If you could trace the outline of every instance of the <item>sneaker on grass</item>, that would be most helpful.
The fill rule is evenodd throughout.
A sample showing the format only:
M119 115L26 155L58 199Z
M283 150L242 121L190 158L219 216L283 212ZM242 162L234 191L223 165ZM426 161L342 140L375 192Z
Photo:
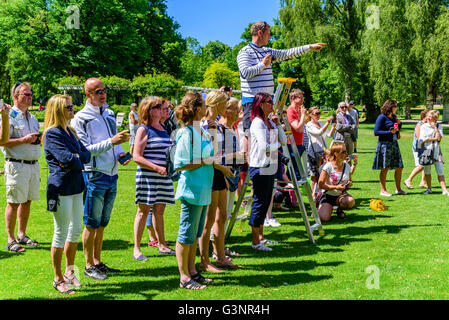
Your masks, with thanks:
M270 248L266 246L262 243L260 243L256 245L252 244L251 245L252 248L256 250L263 251L272 251L272 248Z

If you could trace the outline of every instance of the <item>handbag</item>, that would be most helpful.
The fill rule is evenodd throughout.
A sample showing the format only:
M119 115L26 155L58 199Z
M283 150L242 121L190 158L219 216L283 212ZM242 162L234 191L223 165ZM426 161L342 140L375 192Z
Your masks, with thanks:
M432 148L422 148L418 149L419 164L423 166L432 165L434 162L435 161L434 156L434 142L432 142Z

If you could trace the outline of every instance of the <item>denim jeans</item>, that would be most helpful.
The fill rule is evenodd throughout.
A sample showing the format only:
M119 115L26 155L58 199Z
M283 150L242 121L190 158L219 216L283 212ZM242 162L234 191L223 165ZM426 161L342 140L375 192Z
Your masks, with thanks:
M249 173L252 181L253 189L253 201L250 215L249 220L249 225L257 228L264 224L267 212L271 202L271 198L273 193L273 189L274 185L275 175L266 175L260 174L260 168L249 167Z
M84 172L83 174L86 185L84 197L84 211L83 222L85 226L94 229L107 226L109 222L114 202L117 192L117 183L118 175L110 176L96 171L91 172Z

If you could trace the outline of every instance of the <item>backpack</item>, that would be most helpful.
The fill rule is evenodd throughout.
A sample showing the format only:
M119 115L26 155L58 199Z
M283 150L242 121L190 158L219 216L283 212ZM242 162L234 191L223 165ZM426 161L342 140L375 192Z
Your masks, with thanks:
M166 153L166 164L167 176L174 182L179 180L181 173L181 171L177 171L174 167L174 159L176 151L177 141L175 141L171 146L167 148ZM193 160L193 131L189 126L185 126L191 131L192 141L192 162Z

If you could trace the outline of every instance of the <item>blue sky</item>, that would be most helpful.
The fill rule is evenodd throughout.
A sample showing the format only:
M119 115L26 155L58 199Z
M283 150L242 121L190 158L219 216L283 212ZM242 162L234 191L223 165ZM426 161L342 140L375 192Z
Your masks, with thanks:
M189 36L197 39L203 47L207 42L218 40L232 47L241 42L240 37L249 22L264 21L273 25L273 19L277 17L280 6L280 0L178 0L167 0L167 14L175 20L181 26L178 30L184 38Z

